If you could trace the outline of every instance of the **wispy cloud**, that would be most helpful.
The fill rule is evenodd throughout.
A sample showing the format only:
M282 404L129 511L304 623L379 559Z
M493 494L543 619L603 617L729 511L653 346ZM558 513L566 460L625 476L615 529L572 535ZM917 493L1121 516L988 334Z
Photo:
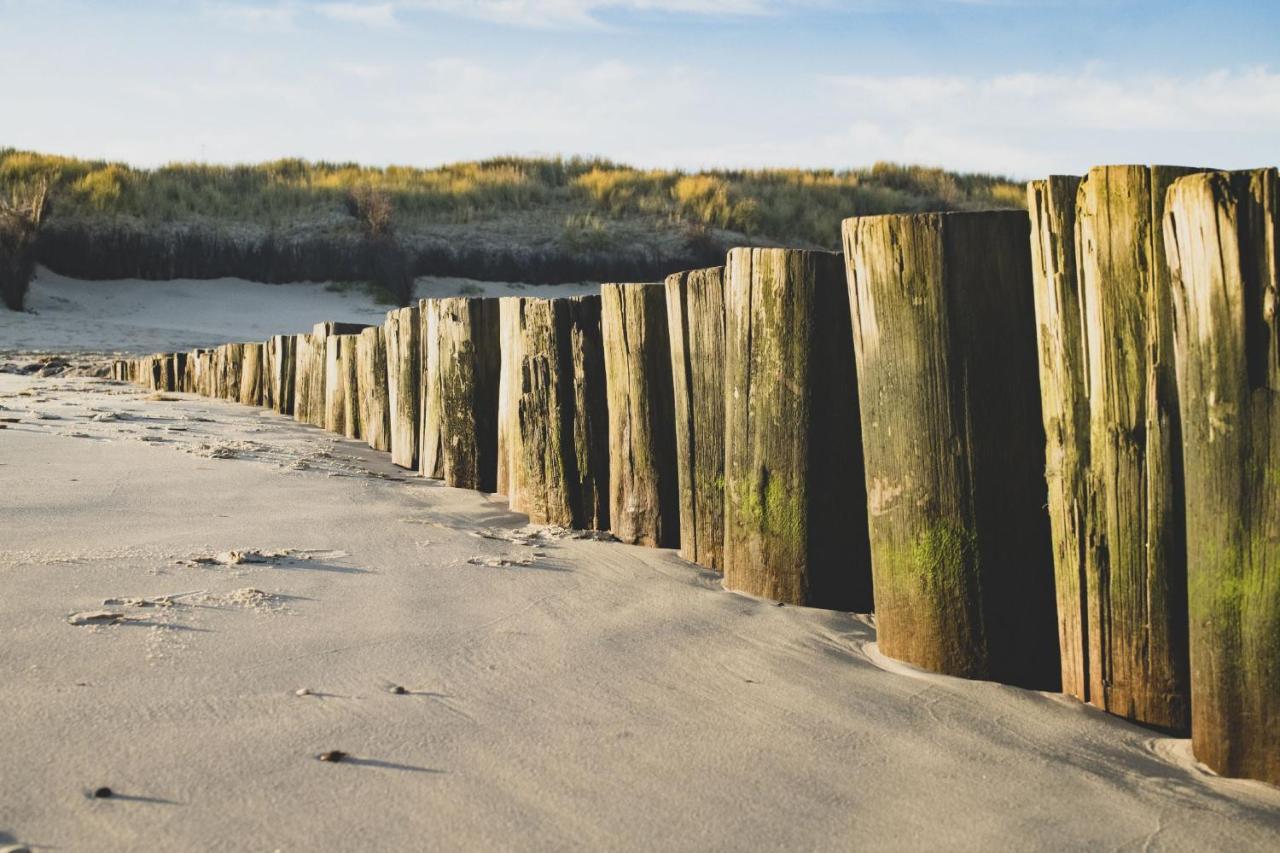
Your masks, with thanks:
M323 2L314 8L322 16L336 21L383 28L396 26L397 22L395 6L391 2L373 3L343 2Z
M259 4L239 2L204 2L200 8L203 16L218 23L251 32L280 32L290 30L294 27L299 9L298 4L289 2Z
M605 16L612 12L640 12L708 16L756 16L771 13L779 4L776 0L398 0L402 8L439 12L512 26L538 28L598 28L605 25Z

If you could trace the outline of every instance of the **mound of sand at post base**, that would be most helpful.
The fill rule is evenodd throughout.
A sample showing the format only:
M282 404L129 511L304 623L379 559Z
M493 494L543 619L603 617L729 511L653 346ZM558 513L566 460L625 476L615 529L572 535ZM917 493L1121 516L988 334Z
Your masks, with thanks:
M0 309L0 350L75 351L144 353L183 350L233 341L264 340L274 334L292 334L308 331L319 321L335 321L380 324L392 306L376 303L363 288L312 282L267 284L232 278L204 279L87 281L65 277L41 268L31 286L25 313ZM569 296L599 291L595 284L533 285L448 278L423 277L416 280L417 298L460 295L493 296Z
M381 454L261 410L189 397L163 403L119 382L0 376L0 404L17 420L0 433L0 841L71 850L394 850L1167 849L1274 850L1280 843L1280 790L1256 783L1216 779L1195 769L1183 741L1165 739L1059 696L922 674L880 658L866 617L769 604L722 591L717 578L662 551L518 530L525 523L498 499L405 476ZM129 618L114 625L72 625L69 615L106 609ZM315 759L331 749L349 754L340 764ZM109 801L86 796L101 785L117 793Z

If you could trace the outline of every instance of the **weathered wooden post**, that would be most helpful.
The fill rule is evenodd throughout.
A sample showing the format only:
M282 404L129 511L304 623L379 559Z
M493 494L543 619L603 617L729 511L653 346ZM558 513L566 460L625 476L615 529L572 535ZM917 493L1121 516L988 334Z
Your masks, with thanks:
M888 655L937 672L1038 688L1055 688L1060 684L1050 532L1045 509L1044 444L1037 376L1028 218L1022 211L860 217L844 221L843 229L858 376L879 646Z
M358 346L359 334L340 336L344 338L339 355L339 370L344 374L343 387L345 398L343 407L344 419L342 433L346 438L363 439L363 425L360 418L359 375L358 364Z
M390 449L393 463L402 468L417 469L419 437L418 433L420 370L421 357L420 348L419 309L414 306L389 311L384 327L386 338L388 397L390 425Z
M1028 207L1031 218L1031 248L1043 422L1046 436L1046 475L1055 572L1062 691L1088 702L1089 695L1087 577L1091 497L1088 448L1089 422L1082 303L1076 266L1076 201L1080 178L1073 176L1055 176L1028 183Z
M294 417L298 422L324 428L325 348L325 335L314 333L298 335L296 347L296 363Z
M418 391L419 409L418 421L419 427L419 473L424 477L434 479L444 479L444 467L442 443L442 427L440 403L441 395L440 381L441 361L440 355L439 310L441 299L420 299L419 304L420 375L421 379Z
M276 335L271 337L267 343L269 369L265 379L266 387L270 388L269 397L272 408L280 414L291 415L293 411L296 358L295 351L297 336L291 335Z
M325 341L325 398L324 409L325 413L324 428L340 435L345 434L347 425L347 377L346 360L342 354L348 346L353 346L352 337L345 335L329 335Z
M561 299L521 299L503 304L504 340L503 368L509 375L501 384L510 396L503 409L507 424L502 428L506 461L507 493L512 510L530 515L530 521L586 529L608 529L608 472L607 409L598 295ZM515 348L506 347L515 336Z
M1172 279L1176 319L1176 360L1183 443L1190 627L1191 737L1195 756L1221 775L1256 778L1280 786L1280 319L1277 312L1280 277L1280 176L1274 168L1248 172L1199 174L1177 180L1168 193L1163 232Z
M221 395L222 399L234 402L239 402L244 358L244 345L240 343L228 343L219 348L222 354Z
M388 398L387 357L384 327L374 326L361 331L357 341L357 384L359 396L359 419L364 439L375 450L386 451L390 449L390 424Z
M512 475L512 470L520 464L521 456L518 412L522 386L521 374L524 356L524 300L518 297L501 297L499 301L499 320L500 354L497 446L498 451L496 491L508 497L510 503L516 500L513 490L518 484L518 477Z
M676 454L675 417L665 291L661 284L604 284L601 293L601 327L606 378L609 451L610 531L623 542L659 547L677 547L680 542L680 507Z
M688 561L721 571L724 536L725 323L723 266L677 273L668 277L665 283L673 382L676 448L680 514L680 555Z
M428 411L434 412L438 431L437 448L423 447L424 459L430 449L438 453L440 472L447 485L489 492L496 491L498 390L500 361L499 308L497 299L455 298L431 300L433 343L429 346L428 369L435 382L424 389L429 398Z
M793 604L868 613L872 606L866 508L848 297L839 253L742 248L730 250L726 267L726 376L724 584L726 588Z
M238 394L239 402L244 405L257 406L262 405L263 373L263 355L264 345L260 343L245 343L241 345L242 359L242 366Z
M1053 532L1063 690L1110 712L1175 732L1185 732L1189 724L1185 560L1179 415L1173 365L1170 284L1160 227L1166 189L1175 177L1195 170L1167 167L1109 166L1095 168L1083 179L1056 177L1029 185L1035 293L1050 510Z

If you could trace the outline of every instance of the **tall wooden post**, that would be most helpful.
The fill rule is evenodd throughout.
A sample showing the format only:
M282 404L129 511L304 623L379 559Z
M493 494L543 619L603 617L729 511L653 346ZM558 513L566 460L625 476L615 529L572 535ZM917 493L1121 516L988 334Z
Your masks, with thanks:
M609 438L610 531L623 542L659 547L678 547L680 540L679 488L676 466L675 417L665 291L661 284L604 284L601 291L601 325L606 379Z
M500 355L497 445L498 450L496 491L507 496L510 502L519 502L513 491L520 477L512 475L513 469L519 466L521 457L518 411L522 387L522 369L524 358L524 300L518 297L504 297L499 299L499 321Z
M240 389L243 366L243 356L244 345L240 343L228 343L219 348L222 357L221 372L221 398L233 402L238 402L240 398Z
M390 449L393 464L403 468L417 469L419 435L420 339L419 307L407 307L390 311L384 325L387 354L388 401L390 424Z
M858 418L858 394L852 354L848 296L839 253L743 248L729 251L726 273L726 376L724 584L728 588L788 603L844 610L870 611L872 604L866 506Z
M680 555L688 561L720 571L723 565L724 517L725 344L724 267L680 272L668 277L665 283L673 379L676 449L680 504Z
M262 405L264 345L260 343L245 343L241 345L242 363L238 399L241 404L252 406Z
M521 299L516 303L504 303L504 366L508 372L506 416L507 493L512 511L527 513L533 523L555 524L583 529L608 529L608 470L607 407L598 295L563 299ZM519 340L513 350L507 346L513 335Z
M1079 177L1054 176L1028 184L1028 207L1031 218L1031 249L1043 423L1046 435L1046 475L1055 571L1062 691L1088 702L1089 667L1088 576L1092 501L1089 471L1089 422L1082 303L1076 267L1075 218Z
M390 424L388 398L387 357L384 327L374 326L361 331L357 341L357 362L359 401L359 419L364 438L372 449L383 451L390 450Z
M348 431L348 405L350 398L348 383L353 365L355 339L353 335L338 334L327 336L325 343L324 429L345 436Z
M442 441L441 394L440 319L439 310L442 299L422 299L419 303L419 331L421 359L419 371L422 380L418 391L419 407L419 473L424 477L434 479L444 479L444 465Z
M1190 626L1191 735L1195 756L1222 775L1256 778L1280 786L1280 321L1277 296L1280 286L1280 176L1274 168L1249 172L1200 174L1176 180L1169 192L1163 231L1172 279L1177 334L1176 358L1183 442Z
M272 407L281 414L290 416L293 412L296 362L296 349L297 335L275 335L268 342L270 368L265 382L271 388L270 397Z
M499 306L497 299L473 299L457 297L434 300L434 344L429 349L436 358L435 387L428 386L427 393L439 395L429 408L437 412L441 474L447 486L493 492L497 484L497 428L500 357Z
M992 212L863 217L845 220L843 229L858 375L879 645L886 654L937 672L1038 688L1055 688L1060 684L1050 532L1045 512L1044 445L1037 377L1028 218L1021 210Z
M325 334L314 332L297 336L294 419L302 423L324 428L325 378Z

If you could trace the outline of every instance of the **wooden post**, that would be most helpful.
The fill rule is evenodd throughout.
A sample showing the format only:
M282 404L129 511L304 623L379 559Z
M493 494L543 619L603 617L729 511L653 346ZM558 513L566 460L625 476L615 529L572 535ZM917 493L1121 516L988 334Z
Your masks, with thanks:
M347 425L347 404L348 400L347 383L348 374L346 358L343 354L348 346L354 346L352 337L347 335L329 335L325 341L325 364L324 429L342 435L346 433Z
M339 356L339 369L344 375L343 386L345 397L343 408L344 418L342 433L346 438L363 439L363 425L361 421L358 360L358 348L359 334L354 335L342 335L343 340Z
M500 364L499 305L496 299L457 298L431 300L435 343L429 348L436 368L428 372L435 378L435 387L427 386L426 391L439 396L429 402L428 411L435 411L439 431L438 448L441 473L446 485L489 492L496 491L498 389Z
M606 379L609 452L610 531L623 542L659 547L677 547L680 542L680 506L676 456L675 417L665 291L661 284L604 284L601 293L601 325Z
M357 386L359 390L359 418L364 440L375 450L386 451L390 450L390 424L388 398L387 357L384 327L374 326L361 332L357 340Z
M302 423L324 428L325 378L325 335L314 333L298 335L296 347L296 363L294 419Z
M1088 547L1084 548L1088 701L1111 712L1175 732L1185 732L1189 725L1185 546L1179 415L1173 364L1169 274L1159 225L1167 186L1177 176L1194 170L1166 167L1112 166L1093 168L1079 186L1076 204L1076 249L1082 314L1088 428Z
M274 335L267 342L269 369L265 378L265 385L270 388L269 397L272 408L280 414L291 415L293 411L296 358L295 350L297 337L292 335Z
M263 354L264 346L260 343L246 343L241 345L242 359L242 365L238 397L241 404L252 406L262 405L263 372Z
M519 477L511 474L520 464L521 456L518 412L522 386L521 374L524 357L524 300L518 297L501 297L499 301L500 364L497 445L498 450L496 491L508 497L509 503L518 502L513 490L517 486Z
M680 554L687 561L722 571L724 531L724 450L725 404L724 379L725 346L724 267L716 267L673 274L665 282L673 381L676 448L680 514Z
M390 449L393 463L402 468L416 469L419 440L418 430L420 371L420 350L419 309L414 306L389 311L384 327L386 338L388 397L390 425Z
M419 370L421 381L418 391L419 407L419 473L424 477L434 479L444 479L444 467L442 441L440 370L441 364L440 354L439 311L441 299L422 299L419 303L420 328L419 333L421 360Z
M726 588L793 604L869 613L872 603L857 398L847 291L839 253L744 248L730 250L726 267L726 376L724 584Z
M220 348L222 355L221 398L228 401L237 402L240 397L244 345L240 343L229 343Z
M600 324L600 296L588 296L565 299L522 299L506 305L507 332L519 338L516 346L504 354L509 400L504 409L507 464L507 493L512 511L527 513L533 523L555 524L582 529L608 529L608 469L607 408Z
M1280 285L1280 176L1274 168L1248 172L1200 174L1179 179L1170 188L1163 226L1176 318L1176 362L1183 438L1190 635L1191 736L1195 756L1221 775L1255 778L1280 786L1280 320L1276 311Z
M1045 507L1044 443L1038 386L1028 218L1020 210L991 212L860 217L844 221L843 229L858 375L879 647L888 655L943 674L995 680L1032 688L1056 689L1060 682L1051 543Z
M1089 471L1089 422L1082 303L1076 267L1075 219L1079 177L1054 176L1028 184L1028 207L1031 218L1031 249L1043 423L1046 436L1046 475L1055 572L1062 691L1087 702L1089 698L1088 601L1088 565L1091 495Z

